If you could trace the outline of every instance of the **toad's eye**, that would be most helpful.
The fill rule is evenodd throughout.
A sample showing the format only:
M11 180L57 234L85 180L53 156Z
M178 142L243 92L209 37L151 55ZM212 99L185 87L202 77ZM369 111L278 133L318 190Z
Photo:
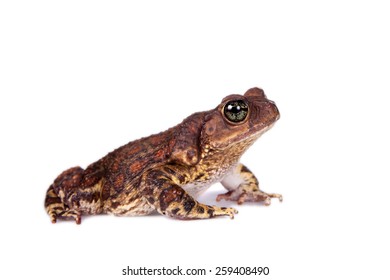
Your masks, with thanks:
M246 102L242 100L234 100L226 103L223 110L226 117L229 121L237 123L245 120L248 114L248 106Z

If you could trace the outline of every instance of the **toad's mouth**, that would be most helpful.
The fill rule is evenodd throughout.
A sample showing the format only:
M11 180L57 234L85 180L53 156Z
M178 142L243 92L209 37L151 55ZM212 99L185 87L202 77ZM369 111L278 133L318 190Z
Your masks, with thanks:
M256 140L257 139L263 134L269 130L274 126L275 122L253 133L253 131L249 130L246 132L237 137L242 139L235 139L238 141L230 141L233 142L229 144L233 144L235 142L237 143L250 139Z
M220 145L213 147L213 149L218 150L223 150L232 146L245 142L247 142L248 147L249 146L255 142L260 136L269 130L274 126L275 122L273 122L273 123L255 132L252 131L254 130L249 130L226 142L222 145Z

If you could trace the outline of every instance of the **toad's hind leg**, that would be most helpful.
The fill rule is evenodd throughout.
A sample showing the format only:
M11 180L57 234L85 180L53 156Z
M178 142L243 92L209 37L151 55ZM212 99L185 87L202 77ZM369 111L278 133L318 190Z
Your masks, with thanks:
M48 190L46 194L45 203L45 208L50 218L52 223L56 223L57 219L58 215L59 216L66 211L66 207L59 196L56 194L53 188L53 185L51 185Z
M52 223L56 223L58 218L65 219L74 219L78 225L81 223L81 214L79 210L75 209L71 209L68 204L64 203L67 199L72 191L79 186L82 179L84 170L79 167L75 167L65 171L57 177L53 184L49 188L46 194L45 203L45 207L48 214L50 218Z
M57 177L52 185L48 188L45 204L46 209L53 223L56 222L56 218L69 219L74 219L78 225L81 223L81 215L88 214L97 214L102 213L102 198L101 198L104 174L104 169L98 161L97 163L91 164L85 171L80 167L75 167L65 171Z
M78 225L79 224L81 223L81 215L79 211L70 209L61 200L61 199L55 192L52 185L48 189L45 201L45 207L48 214L50 218L52 223L56 223L57 219L57 218L66 219L74 219Z

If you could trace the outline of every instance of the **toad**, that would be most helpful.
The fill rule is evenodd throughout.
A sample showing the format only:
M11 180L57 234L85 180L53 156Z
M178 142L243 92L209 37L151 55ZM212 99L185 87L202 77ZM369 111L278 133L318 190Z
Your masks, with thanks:
M243 95L234 94L225 97L215 109L192 114L179 124L163 132L133 141L115 150L86 168L73 167L60 174L49 188L46 195L45 208L53 224L59 219L73 219L80 225L82 216L106 213L121 216L130 216L147 215L155 211L163 215L179 219L204 219L220 216L234 217L237 212L234 208L206 205L197 201L197 197L215 183L220 182L228 191L215 197L217 201L224 200L236 201L240 204L247 202L261 202L266 205L270 204L272 198L282 199L281 194L267 193L261 190L255 175L239 161L244 152L265 132L270 129L279 118L279 112L274 102L267 99L262 89L252 88Z

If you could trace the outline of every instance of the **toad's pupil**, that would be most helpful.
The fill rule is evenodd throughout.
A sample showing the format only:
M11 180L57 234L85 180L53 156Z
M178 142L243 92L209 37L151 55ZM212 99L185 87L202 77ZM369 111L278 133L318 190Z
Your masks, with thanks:
M241 109L242 108L238 105L233 105L229 104L227 109L233 113L238 113Z

